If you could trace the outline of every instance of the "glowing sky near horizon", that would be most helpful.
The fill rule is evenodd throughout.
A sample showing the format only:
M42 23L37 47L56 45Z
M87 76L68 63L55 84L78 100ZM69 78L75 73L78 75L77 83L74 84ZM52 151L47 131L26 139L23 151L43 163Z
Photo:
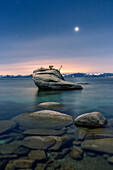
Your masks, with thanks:
M53 64L57 69L63 64L62 72L113 72L113 9L113 0L87 0L89 1L81 0L41 0L13 0L9 2L9 0L1 0L0 11L0 74L31 74L33 70L41 66L46 67Z

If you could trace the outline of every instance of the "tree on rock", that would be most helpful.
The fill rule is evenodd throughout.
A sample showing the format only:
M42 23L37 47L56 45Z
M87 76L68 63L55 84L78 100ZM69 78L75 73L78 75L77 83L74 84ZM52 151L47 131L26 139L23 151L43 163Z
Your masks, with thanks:
M49 67L50 70L54 69L54 67L55 66L51 65Z

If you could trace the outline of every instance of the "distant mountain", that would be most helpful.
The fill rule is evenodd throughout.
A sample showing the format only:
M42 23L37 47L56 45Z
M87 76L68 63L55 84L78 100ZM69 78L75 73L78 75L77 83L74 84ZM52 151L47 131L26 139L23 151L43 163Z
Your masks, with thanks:
M64 78L67 77L112 77L113 75L113 73L69 73L67 74L62 74Z
M113 77L113 73L65 73L67 74L62 74L64 78L69 77ZM0 75L0 78L31 78L34 76L31 74L29 75L23 75L25 76L21 75Z
M31 74L29 75L23 75L25 76L21 75L0 75L0 78L32 78L34 76Z

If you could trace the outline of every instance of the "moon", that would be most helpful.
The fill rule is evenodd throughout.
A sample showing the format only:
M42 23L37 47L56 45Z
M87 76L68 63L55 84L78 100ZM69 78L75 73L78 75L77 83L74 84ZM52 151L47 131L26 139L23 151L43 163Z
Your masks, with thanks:
M75 31L78 32L79 31L79 27L75 27Z

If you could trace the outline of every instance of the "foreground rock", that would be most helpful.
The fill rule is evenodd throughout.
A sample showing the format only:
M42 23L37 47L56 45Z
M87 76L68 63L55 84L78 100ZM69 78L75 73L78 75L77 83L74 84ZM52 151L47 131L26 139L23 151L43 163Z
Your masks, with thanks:
M24 114L17 116L14 118L12 119L16 122L21 126L26 127L24 128L37 129L60 129L73 123L72 117L68 115L58 112L49 110L41 110L43 111L39 111L31 113Z
M4 120L6 121L0 121L0 134L1 134L10 130L16 126L15 122L8 120Z
M61 129L62 130L58 130L46 129L29 129L31 130L27 130L23 132L23 134L28 135L39 135L48 136L55 135L55 136L59 135L63 135L65 132L65 131Z
M0 153L3 154L13 154L16 149L22 145L22 141L14 141L14 142L10 144L6 144L0 145Z
M32 160L33 159L34 160L43 161L47 160L47 157L44 151L42 150L32 150L28 155L28 157Z
M82 149L94 151L102 153L106 153L113 154L113 138L105 138L101 139L89 140L85 140L81 145Z
M112 164L113 164L113 156L109 157L108 158L108 162Z
M77 160L81 160L83 155L83 150L79 147L74 147L74 148L70 153L70 157L73 159Z
M17 159L19 160L15 160L13 163L13 166L16 168L22 168L23 169L32 168L34 163L34 160L21 159Z
M46 89L59 90L65 90L78 89L82 89L82 86L78 84L73 83L65 81L63 77L60 72L56 69L41 69L33 71L33 79L36 85L39 89L43 89L48 90Z
M31 136L29 137L25 137L23 141L23 145L29 148L33 149L46 150L50 147L54 145L56 143L56 139L55 141L54 137L49 136L47 137L35 136Z
M104 116L99 112L93 112L89 113L86 113L81 115L76 118L74 122L75 122L76 125L86 127L92 127L90 128L94 127L92 128L98 127L102 127L106 124L106 120Z
M94 139L107 138L113 138L113 128L109 129L110 128L96 128L94 129L88 129L87 133L85 137L85 139Z
M54 146L53 146L48 150L54 150L55 151L60 150L60 149L65 147L66 146L67 146L72 143L73 139L74 141L74 136L69 135L65 135L61 137L59 136L53 136L53 138L54 138L56 142Z

